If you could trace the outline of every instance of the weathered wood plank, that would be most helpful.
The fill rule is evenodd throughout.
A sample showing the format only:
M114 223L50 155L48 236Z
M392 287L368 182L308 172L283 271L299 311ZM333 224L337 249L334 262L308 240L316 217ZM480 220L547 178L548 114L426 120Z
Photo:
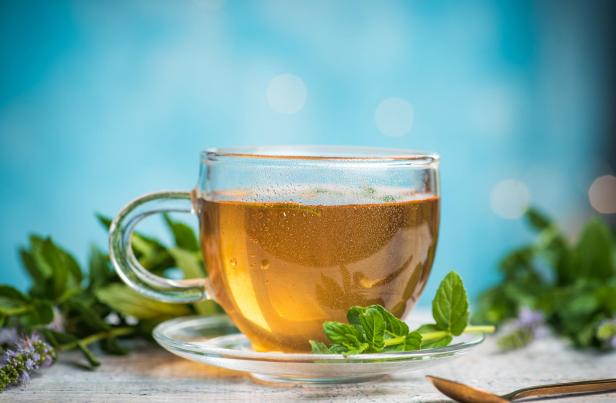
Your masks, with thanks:
M81 359L78 354L68 354L59 362L25 387L14 388L0 395L0 401L38 402L43 401L115 402L138 401L148 402L185 401L292 401L296 400L365 402L386 401L415 402L435 402L446 401L423 377L424 373L401 374L373 383L317 387L299 386L274 386L257 384L244 374L198 364L176 357L156 346L141 345L128 357L102 356L102 367L94 371L83 369L79 364ZM575 351L553 339L540 340L520 352L499 353L491 338L475 351L452 362L427 370L431 374L470 383L500 393L535 384L584 379L616 377L616 353L601 355ZM582 402L591 401L616 401L616 392L608 395L563 399L558 401Z

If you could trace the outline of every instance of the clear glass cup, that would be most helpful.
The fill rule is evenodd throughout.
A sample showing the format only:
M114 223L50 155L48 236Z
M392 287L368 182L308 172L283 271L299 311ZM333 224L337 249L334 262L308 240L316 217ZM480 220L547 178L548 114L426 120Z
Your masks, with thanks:
M157 300L182 303L210 299L217 301L258 351L304 351L309 350L308 339L323 340L322 323L326 320L344 321L347 309L355 305L381 304L398 316L404 316L414 304L424 288L431 269L437 242L440 211L439 184L439 157L434 154L408 150L371 148L318 146L271 146L267 147L216 149L206 150L201 155L199 180L193 192L164 191L145 195L129 203L113 221L110 231L110 257L119 275L133 289ZM154 275L140 265L131 249L132 232L143 218L163 212L195 213L199 218L201 248L207 265L208 278L172 280Z

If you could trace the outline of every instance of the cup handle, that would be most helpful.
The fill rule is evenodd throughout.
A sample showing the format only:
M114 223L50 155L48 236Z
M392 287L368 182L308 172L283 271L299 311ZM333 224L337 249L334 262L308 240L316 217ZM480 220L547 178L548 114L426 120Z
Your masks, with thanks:
M115 218L111 224L109 232L109 245L110 257L116 271L123 281L133 289L151 298L165 302L180 303L187 303L194 302L208 298L205 279L170 280L153 274L142 267L135 256L131 246L133 232L139 222L145 218L155 214L167 212L194 213L192 206L190 193L182 191L163 191L144 195L134 200L125 206Z

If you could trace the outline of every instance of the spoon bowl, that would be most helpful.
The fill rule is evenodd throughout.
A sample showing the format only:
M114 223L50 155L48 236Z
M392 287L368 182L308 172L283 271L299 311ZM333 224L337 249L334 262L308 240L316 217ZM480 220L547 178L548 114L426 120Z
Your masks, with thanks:
M503 403L525 398L544 398L557 397L567 395L578 395L604 393L616 391L616 378L584 381L544 385L536 386L520 389L504 395L498 395L488 391L458 382L434 376L428 375L425 377L442 393L456 401L466 403Z

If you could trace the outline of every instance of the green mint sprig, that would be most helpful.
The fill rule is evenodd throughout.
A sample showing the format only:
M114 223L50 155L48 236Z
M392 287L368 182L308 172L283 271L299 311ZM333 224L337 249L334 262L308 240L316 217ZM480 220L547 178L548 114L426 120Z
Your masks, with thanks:
M583 228L577 242L572 242L552 219L532 207L526 213L524 218L537 235L533 241L510 252L500 262L501 281L480 295L474 320L497 325L511 321L514 329L500 337L498 344L504 349L522 348L531 342L542 325L570 341L573 346L582 349L612 350L616 348L616 330L610 337L610 324L616 323L616 238L612 229L604 222L597 218L590 219ZM529 316L542 318L529 320Z
M106 352L112 354L126 354L129 349L118 340L122 338L150 338L152 328L161 321L179 316L195 314L208 315L223 312L213 301L204 301L193 304L169 304L152 300L131 289L121 281L112 268L109 256L97 246L92 247L87 265L83 266L68 252L50 238L31 234L29 244L19 249L20 260L30 280L31 288L25 293L7 285L0 285L0 328L18 329L27 333L34 332L41 334L57 353L69 350L79 350L92 368L98 366L99 362L91 347L97 345ZM206 276L197 237L191 227L164 214L164 222L173 240L173 245L168 246L153 238L135 232L132 241L133 251L141 264L156 275L166 276L171 274L185 278L201 278ZM112 220L99 215L98 220L107 230Z
M494 326L469 326L469 306L467 294L461 278L456 272L452 271L441 282L432 303L432 311L435 323L425 324L411 331L407 324L380 305L372 305L365 307L354 306L348 310L347 317L348 323L329 321L324 322L323 327L324 333L332 344L328 345L320 341L310 340L311 349L313 353L327 354L340 354L349 355L367 353L413 351L421 349L441 347L449 345L454 337L466 333L478 332L491 333L495 330Z

